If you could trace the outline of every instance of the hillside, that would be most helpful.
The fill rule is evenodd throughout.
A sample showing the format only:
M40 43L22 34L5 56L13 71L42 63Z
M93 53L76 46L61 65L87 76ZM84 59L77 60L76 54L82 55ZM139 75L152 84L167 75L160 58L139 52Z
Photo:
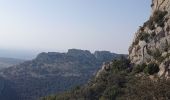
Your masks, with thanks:
M115 54L107 51L97 51L93 54L90 52L86 50L69 49L67 53L59 53L55 52L41 53L33 60L25 62L15 66L1 70L0 74L4 79L8 81L10 87L14 90L18 97L22 100L35 100L40 97L68 90L78 85L81 85L87 82L95 73L100 67L101 66L103 62L108 62L114 59L118 58L122 55ZM19 100L14 98L13 98L13 100ZM8 93L5 94L8 95Z
M120 58L122 59L115 60L107 64L103 65L102 69L97 73L96 77L95 77L89 81L89 83L84 86L75 88L70 91L42 98L41 100L169 100L170 98L170 91L169 93L170 87L170 80L160 79L159 78L155 81L151 80L148 76L137 76L135 75L140 74L135 70L137 69L133 69L131 63L130 65L130 61L125 58Z

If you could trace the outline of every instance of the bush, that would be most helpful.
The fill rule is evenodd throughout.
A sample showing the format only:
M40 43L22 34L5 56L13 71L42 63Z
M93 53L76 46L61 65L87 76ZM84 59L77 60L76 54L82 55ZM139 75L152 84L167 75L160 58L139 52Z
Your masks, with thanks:
M143 41L144 39L145 43L146 41L147 43L150 36L149 34L145 32L141 32L141 34L140 32L137 38L137 40L139 40Z
M130 67L130 61L125 58L122 58L118 60L114 60L112 64L111 71L114 73L126 70L127 69Z
M158 50L160 49L155 49L157 50L153 51L147 48L147 53L152 56L153 56L153 58L159 62L162 62L165 58L166 57L162 57L162 55L160 51ZM167 46L166 48L165 46L164 50L168 50Z
M132 46L133 44L133 46L138 44L139 42L139 40L137 39L133 42Z
M154 24L151 18L146 22L144 23L144 27L148 26L147 27L151 30L154 30L155 28Z
M151 28L151 30L155 29L154 23L157 23L158 26L163 27L164 27L164 17L168 12L167 11L163 11L157 10L157 12L156 10L151 18L150 16L150 18L146 23L145 21L144 26L148 26L150 30Z
M157 10L156 12L155 10L153 17L152 17L154 22L156 22L159 26L159 23L163 22L164 17L168 12L167 11L163 11Z
M155 63L151 63L146 66L148 67L145 67L144 72L147 74L152 75L159 72L159 66Z
M151 50L147 48L147 50L146 48L147 54L152 55L152 51Z
M156 35L156 33L154 32L153 33L152 31L151 36L153 39Z
M149 33L143 32L139 33L139 34L135 41L134 41L132 45L137 45L139 42L139 40L147 42L149 41L149 37L150 37Z
M157 60L160 56L161 58L161 51L160 53L159 49L156 49L154 53L153 51L153 55L154 59L156 59Z
M147 66L144 62L143 64L135 66L133 69L133 73L138 73L143 72L146 66Z
M156 60L160 63L164 61L166 57L164 57L161 56Z
M119 94L120 90L118 86L113 86L111 87L106 89L103 94L101 98L99 99L102 100L106 100L110 99L111 100L115 100L116 98L120 93Z
M126 92L124 96L121 96L121 100L170 100L170 81L168 80L162 79L161 81L160 79L156 81L151 80L147 78L143 78L145 79L136 79L130 80L133 82L129 82L127 86Z
M155 5L152 3L151 6L152 7Z

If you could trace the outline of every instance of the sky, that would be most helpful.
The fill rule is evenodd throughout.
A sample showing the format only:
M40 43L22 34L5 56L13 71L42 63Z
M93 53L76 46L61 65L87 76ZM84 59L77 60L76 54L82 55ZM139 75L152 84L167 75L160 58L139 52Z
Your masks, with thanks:
M71 48L83 49L92 51L99 50L105 50L118 53L128 53L128 48L132 41L134 34L137 30L149 17L151 10L150 5L152 0L0 0L0 49L14 51L20 50L27 51L46 52L51 51L55 52L62 51L66 51Z

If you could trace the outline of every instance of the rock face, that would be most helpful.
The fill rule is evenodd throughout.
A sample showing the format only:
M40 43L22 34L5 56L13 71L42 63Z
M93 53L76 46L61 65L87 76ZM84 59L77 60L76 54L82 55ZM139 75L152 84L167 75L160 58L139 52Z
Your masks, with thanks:
M158 74L160 76L164 76L168 77L170 75L169 70L170 72L170 0L152 0L152 4L151 5L152 9L152 13L148 21L144 23L144 25L140 27L138 31L135 33L135 37L132 44L129 49L129 57L132 63L136 64L140 64L144 63L148 64L152 62L157 63L159 66L160 70Z
M33 60L31 61L27 61L23 63L0 71L0 76L1 76L6 80L9 82L9 87L10 87L16 91L17 97L18 97L22 100L37 100L37 98L55 93L61 92L69 89L75 86L83 84L87 82L101 66L103 62L108 62L121 56L119 55L104 51L99 51L94 54L87 50L83 50L71 49L66 53L59 53L55 52L41 53ZM2 97L0 92L0 94L0 99L4 100L2 94Z

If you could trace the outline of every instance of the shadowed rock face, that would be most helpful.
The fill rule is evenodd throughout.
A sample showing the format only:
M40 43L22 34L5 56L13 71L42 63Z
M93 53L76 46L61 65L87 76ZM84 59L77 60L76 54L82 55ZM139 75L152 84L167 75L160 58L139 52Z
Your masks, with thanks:
M9 87L11 87L14 89L21 100L35 100L40 97L55 93L64 91L69 89L75 86L83 84L87 82L95 73L100 67L101 66L103 62L108 62L112 60L120 57L120 55L111 53L106 51L99 51L94 54L86 50L69 49L67 53L59 53L55 52L41 53L33 60L31 61L27 61L19 65L8 68L1 71L0 70L0 75L6 80L8 81Z
M129 57L132 63L136 64L140 64L144 63L148 64L152 62L156 63L159 65L160 71L158 74L160 76L164 76L168 77L169 76L168 71L170 68L168 62L169 64L170 58L170 1L168 0L152 0L152 5L151 3L152 11L151 15L148 21L144 23L144 25L140 27L138 31L135 33L135 37L132 44L129 49Z

